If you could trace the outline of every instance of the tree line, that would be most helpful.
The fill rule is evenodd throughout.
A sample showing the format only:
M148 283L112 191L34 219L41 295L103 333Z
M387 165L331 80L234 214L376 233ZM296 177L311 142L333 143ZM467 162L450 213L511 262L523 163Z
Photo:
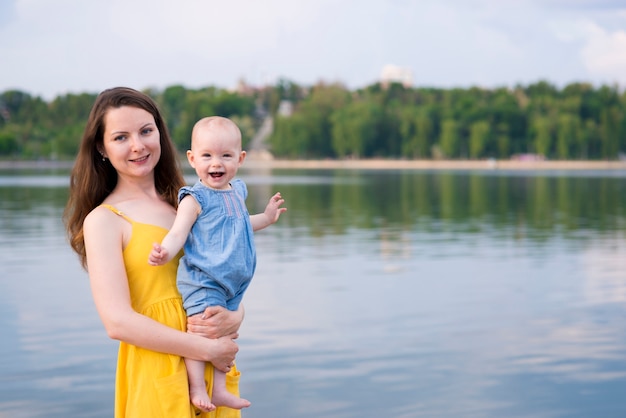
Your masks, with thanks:
M214 87L191 89L178 85L168 87L161 91L154 89L145 90L160 106L173 139L181 152L188 148L191 130L196 120L208 115L231 117L242 129L245 148L266 117L273 117L274 129L266 143L277 158L338 158L507 159L516 155L531 154L552 159L618 159L626 149L626 94L616 86L593 86L587 83L572 83L560 89L544 80L525 86L493 88L450 88L405 87L394 82L388 85L376 83L361 89L350 90L341 84L320 82L312 86L302 86L282 78L273 86L258 88L243 86L235 91ZM45 159L71 159L76 154L80 138L96 94L90 93L61 95L48 102L18 89L0 93L0 158Z

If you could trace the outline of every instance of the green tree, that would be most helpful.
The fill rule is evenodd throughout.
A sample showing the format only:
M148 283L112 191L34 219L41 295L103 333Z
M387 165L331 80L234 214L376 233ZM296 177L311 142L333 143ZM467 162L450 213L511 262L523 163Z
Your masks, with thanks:
M172 139L180 151L186 151L190 146L191 134L194 124L203 117L212 116L216 114L213 107L214 89L204 89L195 91L188 91L186 95L186 99L180 113L179 120L180 122L169 128L172 135Z
M591 155L595 154L594 150L599 148L599 135L597 125L593 119L587 119L584 124L581 128L581 133L578 137L579 142L578 146L579 154L579 158L583 159L587 159Z
M607 108L604 108L601 114L601 118L600 135L602 151L602 157L608 159L616 158L618 155L622 121L622 113L617 106L611 106Z
M175 85L165 88L161 95L156 95L155 99L159 104L163 114L163 116L168 127L172 133L183 123L183 114L187 99L187 89L181 85Z
M444 156L448 158L452 158L456 157L458 151L459 143L459 134L456 121L451 119L447 119L442 122L441 134L440 136L439 143L440 149Z
M416 122L415 145L416 157L425 158L429 156L430 144L434 135L434 125L430 116L428 110L423 110L417 117Z
M306 124L302 115L297 114L288 117L280 116L276 117L274 125L274 131L268 140L273 154L277 156L293 158L300 158L307 153L309 145L309 137L306 129Z
M626 94L614 86L593 87L590 83L573 83L560 90L544 80L524 87L488 89L472 87L468 89L409 88L396 83L385 87L377 83L351 92L339 84L319 83L311 87L304 87L287 80L281 80L274 86L240 89L234 92L210 86L191 91L180 85L169 86L164 91L144 90L159 104L177 147L184 152L189 146L191 129L199 118L216 114L236 119L242 130L244 146L254 134L267 114L274 116L281 100L289 100L295 110L292 117L275 117L275 131L269 140L276 155L289 155L294 158L331 158L340 155L422 158L461 158L493 155L503 159L513 153L534 152L557 158L615 158L626 149ZM96 95L87 93L60 95L48 103L23 91L10 90L0 93L0 155L17 154L21 158L73 157L83 128ZM365 126L373 127L357 142L355 133ZM488 124L489 132L485 135L484 123ZM346 142L339 140L339 130Z
M490 138L490 127L489 122L485 121L479 121L473 123L470 127L470 134L469 143L470 153L470 157L476 159L482 157L487 144Z
M569 158L570 154L570 141L574 141L574 129L572 120L572 116L569 114L561 114L557 122L556 149L556 153L557 157L564 160Z
M511 154L510 149L510 145L509 128L506 123L499 123L496 127L496 144L497 154L498 158L509 158Z
M19 150L19 146L18 141L15 134L11 133L8 129L2 129L0 132L0 156L11 156L16 154Z
M576 154L576 149L581 148L582 144L583 132L581 120L576 114L567 114L561 114L557 122L557 156L561 159L568 159L574 157ZM579 151L578 153L579 157L581 154Z
M372 145L377 137L377 133L381 118L382 110L377 103L359 101L350 103L335 112L331 115L332 131L332 141L333 149L337 156L342 157L350 155L358 158L367 154L371 149Z
M403 157L418 158L425 158L429 156L429 147L434 129L433 123L426 107L411 106L404 109L400 114L400 124L399 128L402 139L402 146L401 153Z
M548 157L549 155L552 144L552 138L550 122L547 117L539 116L535 116L532 120L532 126L531 130L532 134L532 143L537 154Z
M333 113L344 106L349 101L349 93L343 86L336 84L328 85L321 83L312 88L309 96L301 102L296 111L300 117L299 122L304 130L301 134L306 137L306 151L297 157L303 158L309 158L330 157L334 156L334 151L332 145L332 127L330 118Z
M216 96L212 99L212 107L215 113L215 115L230 118L236 115L240 116L245 115L252 115L255 108L254 98L249 96L244 96L224 90L220 90Z

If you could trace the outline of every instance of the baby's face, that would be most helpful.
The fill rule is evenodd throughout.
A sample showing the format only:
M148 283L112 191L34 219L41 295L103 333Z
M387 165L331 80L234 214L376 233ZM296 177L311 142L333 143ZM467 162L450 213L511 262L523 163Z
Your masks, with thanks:
M212 128L202 129L197 132L192 141L192 149L186 153L190 164L195 170L202 183L209 187L219 190L225 190L230 188L230 182L236 175L239 167L245 157L245 152L241 150L241 139L237 132L230 129Z

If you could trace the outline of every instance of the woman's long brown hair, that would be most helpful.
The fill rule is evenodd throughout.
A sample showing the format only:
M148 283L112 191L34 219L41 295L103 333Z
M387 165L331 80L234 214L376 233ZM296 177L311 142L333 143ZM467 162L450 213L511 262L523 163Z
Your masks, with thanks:
M71 173L69 198L63 216L71 247L79 256L82 265L85 269L87 265L83 231L83 223L87 215L103 201L113 190L117 183L117 173L108 160L104 161L99 151L103 146L103 138L105 127L105 116L110 109L128 106L139 108L148 112L153 116L160 135L161 157L154 170L155 186L158 193L173 207L177 207L177 192L184 185L184 181L175 149L164 121L156 104L149 96L130 88L117 87L106 90L99 94L92 108L82 137L78 154Z

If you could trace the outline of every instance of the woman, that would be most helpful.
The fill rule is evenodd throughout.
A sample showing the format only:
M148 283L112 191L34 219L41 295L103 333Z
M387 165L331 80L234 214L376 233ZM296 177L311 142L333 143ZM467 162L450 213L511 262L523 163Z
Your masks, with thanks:
M232 393L238 395L239 374L234 365L234 358L238 349L234 341L243 317L243 310L232 312L218 308L205 312L206 320L190 324L189 331L197 334L186 333L186 319L180 296L176 288L176 272L179 255L163 266L154 267L146 263L153 243L161 241L173 223L176 213L177 191L184 183L173 144L157 106L151 98L133 89L120 87L104 91L98 96L90 114L71 176L70 195L65 214L65 221L72 248L78 253L82 264L87 270L96 307L110 338L120 340L116 380L115 418L149 417L178 418L199 416L189 401L187 380L183 357L209 362L218 369L228 373L227 386ZM202 417L240 417L240 411L219 408L211 413L203 413ZM207 366L207 391L212 388L212 372Z

